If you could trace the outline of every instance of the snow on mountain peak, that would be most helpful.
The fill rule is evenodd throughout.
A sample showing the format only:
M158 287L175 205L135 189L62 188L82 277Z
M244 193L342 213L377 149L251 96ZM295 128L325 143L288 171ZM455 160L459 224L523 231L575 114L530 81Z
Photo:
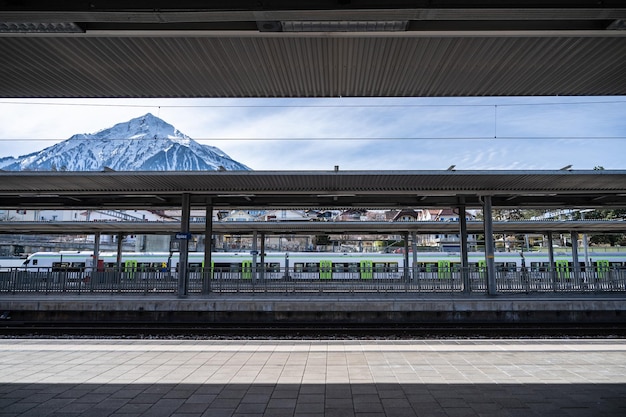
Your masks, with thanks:
M218 148L200 144L178 130L173 126L150 113L144 115L99 131L93 134L77 134L64 141L38 152L16 158L0 158L0 168L7 170L52 171L56 170L79 171L102 171L105 167L118 171L198 171L223 169L230 170L251 170L247 166L235 161Z

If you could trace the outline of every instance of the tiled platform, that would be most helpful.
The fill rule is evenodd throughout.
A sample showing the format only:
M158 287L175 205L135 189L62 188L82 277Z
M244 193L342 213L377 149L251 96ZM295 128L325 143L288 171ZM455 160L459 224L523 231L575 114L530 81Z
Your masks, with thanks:
M329 341L283 341L91 340L65 340L3 339L0 343L0 416L205 416L312 417L316 416L367 417L444 416L626 416L626 340L553 340Z

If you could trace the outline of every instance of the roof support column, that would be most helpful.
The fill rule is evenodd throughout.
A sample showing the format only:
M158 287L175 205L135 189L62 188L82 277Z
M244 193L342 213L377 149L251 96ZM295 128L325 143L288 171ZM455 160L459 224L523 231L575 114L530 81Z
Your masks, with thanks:
M578 232L572 230L571 234L572 246L572 266L573 280L576 286L580 283L581 274L579 261L578 260L578 241L579 237Z
M553 239L552 231L548 231L547 234L548 243L549 265L549 273L553 291L556 291L556 270L554 258Z
M418 267L417 261L418 263L417 254L417 235L416 231L411 233L411 237L412 259L412 278L414 282L416 281L418 285L419 290Z
M89 281L90 290L93 291L94 280L95 281L98 274L98 265L100 242L100 232L94 232L94 244L93 253L87 264L86 263L85 271Z
M182 298L188 296L188 247L189 239L188 239L190 228L190 193L182 193L182 203L181 230L181 234L186 234L185 238L180 240L180 258L178 272L179 273L178 280L178 297Z
M404 234L404 264L403 273L404 283L408 282L409 274L409 264L410 266L409 257L409 233L407 232L405 233Z
M467 293L471 292L471 288L469 276L469 272L468 251L467 252L468 244L467 227L465 197L460 197L459 200L460 204L458 205L460 228L460 244L461 266L461 272L463 288L463 292Z
M487 271L487 289L489 295L497 295L495 262L494 258L495 254L495 249L493 233L492 202L491 197L492 196L488 195L484 196L483 205L484 228L485 242L485 256Z
M117 249L116 260L118 271L122 272L122 253L123 249L122 246L123 240L123 236L121 233L117 233Z
M92 259L94 270L96 270L99 258L101 232L95 232L94 237L94 242L93 255Z
M252 266L251 264L252 280L253 286L254 288L254 284L258 277L257 276L257 257L259 252L258 251L258 233L255 229L253 232L252 245L252 249L251 253L252 257Z
M260 266L261 264L260 277L261 281L264 282L265 278L265 273L266 269L265 264L265 233L261 232L260 249Z
M212 256L213 236L213 220L212 215L213 211L213 207L210 203L206 208L205 219L205 237L204 258L203 279L202 294L209 294L211 291L211 282L213 274Z

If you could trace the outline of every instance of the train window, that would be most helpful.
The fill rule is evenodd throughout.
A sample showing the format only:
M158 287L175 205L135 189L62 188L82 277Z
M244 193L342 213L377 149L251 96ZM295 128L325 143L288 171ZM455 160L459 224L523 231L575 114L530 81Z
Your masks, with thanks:
M340 272L338 273L347 272L359 272L359 265L358 263L350 262L346 262L342 263L333 263L333 272Z
M280 264L275 262L271 262L273 263L265 263L265 272L280 272ZM262 268L261 263L257 263L257 269L259 270Z
M495 266L498 271L505 271L512 272L516 270L517 266L515 262L497 262L496 261Z
M154 269L152 263L148 262L139 262L141 263L137 263L137 268L139 271L152 272Z
M241 269L240 264L236 263L214 263L214 268L216 272L240 272Z
M265 263L265 269L264 267L265 272L280 272L280 265L281 264L273 262L275 263ZM259 262L256 263L257 271L261 271L263 267L263 266L264 265Z
M348 267L348 263L334 263L333 262L332 267L333 272L343 272L347 271Z
M398 272L398 263L396 262L390 262L388 265L388 272Z
M191 272L202 272L202 263L189 263L188 268L190 273Z
M84 269L86 263L82 262L53 262L52 267L52 272L61 272L59 271L68 272L79 272Z
M33 259L32 262L32 264L33 266L38 265L38 261L37 259Z
M385 272L386 266L386 264L385 263L375 262L373 263L374 271L377 272Z
M305 264L305 268L304 272L319 272L319 264L314 262L308 262Z
M307 262L305 263L295 263L294 266L294 272L319 272L319 264L314 262Z
M434 262L429 262L425 263L425 271L428 272L434 272L438 270L438 264Z
M69 264L68 262L53 262L52 265L52 271L55 272L63 271L67 271Z

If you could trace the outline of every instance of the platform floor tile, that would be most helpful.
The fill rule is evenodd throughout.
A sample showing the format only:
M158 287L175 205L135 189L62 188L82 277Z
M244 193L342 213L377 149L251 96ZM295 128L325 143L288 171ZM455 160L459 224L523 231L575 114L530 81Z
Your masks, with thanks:
M618 339L591 340L583 339L517 340L283 340L178 340L0 339L0 416L38 416L143 417L160 416L211 417L352 416L356 417L477 416L626 416L626 341Z

